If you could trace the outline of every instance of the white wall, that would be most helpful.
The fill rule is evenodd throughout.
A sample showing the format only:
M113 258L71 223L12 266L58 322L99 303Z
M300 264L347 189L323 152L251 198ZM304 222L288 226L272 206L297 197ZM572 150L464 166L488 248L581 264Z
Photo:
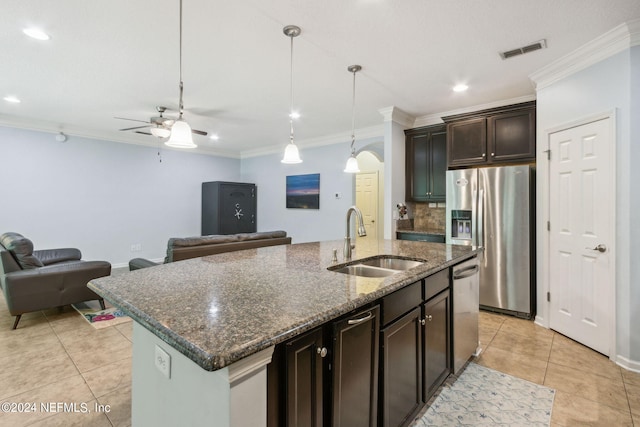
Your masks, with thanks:
M347 159L350 154L349 142L310 148L299 148L303 164L281 164L282 153L242 159L241 165L242 181L258 184L258 231L265 231L283 229L291 236L294 243L338 239L344 239L346 223L346 212L354 203L354 175L343 172ZM286 176L320 173L320 209L287 209L285 196ZM369 139L356 142L357 149L375 141ZM341 199L335 199L335 193L341 193Z
M538 318L548 325L548 304L545 297L547 282L546 264L548 249L542 243L546 241L546 226L542 226L547 217L548 206L547 160L543 151L548 148L548 130L587 117L615 110L616 114L616 235L616 329L618 361L625 360L640 364L639 321L638 298L640 294L640 269L635 261L632 267L631 260L637 258L640 235L640 228L630 221L631 208L640 208L640 192L631 190L640 177L639 169L632 170L632 165L637 165L640 160L640 149L637 144L640 134L637 123L631 127L632 122L637 122L640 93L638 81L640 51L637 47L615 55L539 90L537 94L538 175L538 188L537 201L539 222L537 255L538 261ZM630 62L631 56L635 65L634 92L630 90L631 73Z
M126 265L129 259L139 257L154 259L165 257L167 238L200 235L201 201L201 182L218 180L237 181L240 176L240 160L163 149L161 164L155 148L69 136L67 142L61 143L56 141L53 134L40 132L0 127L0 157L2 168L2 207L0 211L0 233L11 231L19 232L32 240L37 249L57 247L78 247L82 251L84 259L97 259L109 261L116 267ZM131 244L141 244L142 251L131 252Z

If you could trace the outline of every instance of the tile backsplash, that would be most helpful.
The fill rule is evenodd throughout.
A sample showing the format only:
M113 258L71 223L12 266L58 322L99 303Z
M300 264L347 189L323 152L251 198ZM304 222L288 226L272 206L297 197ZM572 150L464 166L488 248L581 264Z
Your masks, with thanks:
M439 231L444 232L446 228L445 222L446 210L443 203L438 204L439 207L429 207L429 203L420 203L417 202L413 203L407 203L409 210L409 216L413 216L413 229L421 231Z

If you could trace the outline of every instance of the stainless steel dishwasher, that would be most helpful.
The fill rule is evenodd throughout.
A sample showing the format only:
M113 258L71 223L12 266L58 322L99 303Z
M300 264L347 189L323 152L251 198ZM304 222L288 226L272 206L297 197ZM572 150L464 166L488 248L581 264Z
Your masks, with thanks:
M470 357L480 352L478 327L479 313L479 263L482 254L453 267L453 297L452 301L453 309L453 371L456 376Z

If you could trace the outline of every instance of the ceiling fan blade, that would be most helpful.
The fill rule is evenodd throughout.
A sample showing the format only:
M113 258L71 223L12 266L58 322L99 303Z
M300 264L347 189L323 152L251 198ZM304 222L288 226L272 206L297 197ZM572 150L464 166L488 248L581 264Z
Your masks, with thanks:
M127 128L119 129L119 131L127 131L132 130L145 128L151 126L148 124L145 126L140 126Z
M207 132L198 130L192 129L192 133L195 134L199 135L203 135L205 136L209 134Z
M134 121L144 123L148 123L148 121L146 121L134 119L119 117L113 117L116 119L126 120L130 121Z
M152 134L148 132L138 131L133 132L136 133L146 135L152 136Z

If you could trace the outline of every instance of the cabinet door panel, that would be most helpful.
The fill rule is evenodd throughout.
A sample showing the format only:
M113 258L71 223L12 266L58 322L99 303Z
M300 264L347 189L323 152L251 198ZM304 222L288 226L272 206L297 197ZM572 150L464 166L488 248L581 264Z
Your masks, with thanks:
M486 163L487 159L486 155L487 151L486 122L486 118L476 118L453 123L447 125L447 156L449 166L462 166L470 164L475 164Z
M422 350L421 335L422 327L420 323L420 308L416 308L400 319L382 330L383 350L383 385L382 389L383 397L383 427L393 427L407 425L422 405Z
M417 201L426 201L429 191L427 179L429 169L428 158L428 148L429 142L427 133L419 135L413 135L409 137L409 143L407 147L407 185L407 199Z
M450 324L449 320L450 304L449 292L448 290L441 293L427 302L424 306L425 333L424 342L425 365L424 370L424 403L428 400L450 373Z
M334 324L333 373L333 427L373 427L377 426L378 364L379 306L369 309Z
M528 109L527 110L497 115L488 118L488 131L491 148L490 156L492 162L535 159L535 109Z
M430 149L431 147L431 153L430 176L431 188L429 189L430 195L429 199L434 202L446 200L446 172L447 168L446 135L446 131L441 132L434 132L431 136Z
M322 329L319 328L286 344L286 368L287 400L286 404L287 422L287 427L321 427L323 423L323 406L322 391L323 387L322 376L322 360L316 350L322 347Z

